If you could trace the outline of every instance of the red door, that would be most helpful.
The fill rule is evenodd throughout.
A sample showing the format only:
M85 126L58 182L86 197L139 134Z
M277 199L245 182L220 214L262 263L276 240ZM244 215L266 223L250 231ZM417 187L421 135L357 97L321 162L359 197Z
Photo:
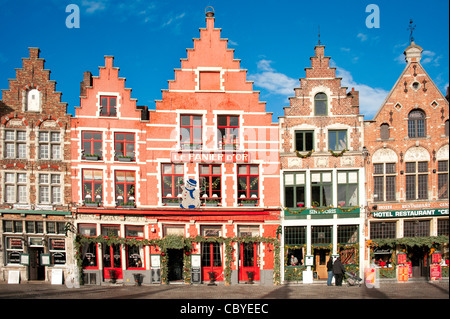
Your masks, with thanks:
M257 243L240 243L239 266L239 281L249 281L249 272L253 272L253 281L260 281L260 272L258 262L258 247Z
M103 271L105 279L112 279L111 275L115 275L115 279L123 279L120 244L115 244L111 245L103 244Z
M223 281L223 272L221 248L221 244L213 242L211 243L203 243L202 250L202 275L203 281L210 281L209 272L215 272L215 281Z

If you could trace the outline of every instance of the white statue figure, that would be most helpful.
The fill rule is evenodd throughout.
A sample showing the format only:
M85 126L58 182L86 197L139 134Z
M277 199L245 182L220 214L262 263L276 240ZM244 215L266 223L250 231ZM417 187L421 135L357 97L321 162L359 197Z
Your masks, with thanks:
M200 205L200 191L197 187L197 182L193 179L188 179L187 183L184 185L182 195L182 202L180 205L181 208L187 209L191 209L198 208Z

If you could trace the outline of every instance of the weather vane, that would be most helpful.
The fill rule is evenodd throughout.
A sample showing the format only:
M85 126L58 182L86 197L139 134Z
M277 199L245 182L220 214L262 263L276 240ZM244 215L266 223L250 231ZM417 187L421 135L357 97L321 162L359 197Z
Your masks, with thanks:
M413 21L414 20L410 19L410 23L408 29L409 31L410 29L410 40L411 44L413 41L414 43L413 32L416 26L415 23L413 26Z
M320 24L318 27L318 45L321 45L320 38Z

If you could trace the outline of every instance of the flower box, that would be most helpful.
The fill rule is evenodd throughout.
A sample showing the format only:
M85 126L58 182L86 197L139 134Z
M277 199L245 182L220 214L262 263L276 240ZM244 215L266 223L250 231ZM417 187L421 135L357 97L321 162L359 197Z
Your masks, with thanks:
M131 162L132 158L130 157L118 157L118 159L117 157L118 161L123 162Z
M88 207L98 207L99 205L99 203L97 202L85 202L85 206Z
M98 161L99 159L99 157L98 156L94 156L88 155L83 157L85 158L83 159L90 161Z

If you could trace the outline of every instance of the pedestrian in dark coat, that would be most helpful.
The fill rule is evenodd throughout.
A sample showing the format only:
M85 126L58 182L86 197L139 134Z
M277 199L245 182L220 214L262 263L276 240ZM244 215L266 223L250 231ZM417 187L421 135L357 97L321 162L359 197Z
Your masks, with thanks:
M345 270L341 262L341 260L340 256L334 261L333 266L333 273L335 277L335 282L336 286L342 286L342 282L345 271Z
M327 282L327 286L331 286L332 285L333 271L333 259L334 258L330 257L327 263L327 271L328 275Z

